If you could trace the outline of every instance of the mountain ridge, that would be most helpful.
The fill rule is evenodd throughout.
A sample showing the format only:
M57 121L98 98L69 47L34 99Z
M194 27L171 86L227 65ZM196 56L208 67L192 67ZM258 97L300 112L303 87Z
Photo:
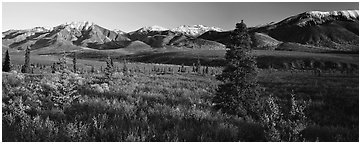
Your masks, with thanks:
M202 25L195 25L191 26L187 25L182 25L178 27L172 29L171 31L175 32L179 32L184 34L187 35L191 36L196 37L208 31L215 31L220 32L224 31L223 29L216 27L210 27Z
M273 39L283 42L289 42L298 43L306 45L311 45L321 47L328 47L337 50L358 51L358 47L359 43L358 38L359 31L358 10L349 10L347 11L334 11L326 12L314 11L310 11L298 14L284 19L279 22L266 24L266 25L254 27L250 27L249 30L250 34L261 33L268 36ZM226 31L224 32L207 32L198 37L205 39L215 41L228 45L230 38L229 36L231 31ZM272 41L271 38L267 40Z
M217 49L216 47L223 49L228 43L231 31L226 31L217 27L210 27L202 25L184 25L171 29L166 28L159 26L146 26L134 31L127 33L117 29L111 30L102 27L92 22L84 21L78 22L69 22L50 28L38 27L22 30L8 30L2 33L2 38L3 46L22 50L31 45L35 49L56 45L75 46L91 48L100 50L125 48L132 43L132 48L138 45L148 49L146 44L153 48L160 48L170 46L180 48L186 48L193 49L204 48ZM285 19L275 23L270 23L248 28L251 35L254 47L274 47L284 42L298 43L308 45L333 48L339 50L358 50L358 18L359 20L358 10L345 10L341 11L330 11L326 12L318 11L309 11L285 18Z

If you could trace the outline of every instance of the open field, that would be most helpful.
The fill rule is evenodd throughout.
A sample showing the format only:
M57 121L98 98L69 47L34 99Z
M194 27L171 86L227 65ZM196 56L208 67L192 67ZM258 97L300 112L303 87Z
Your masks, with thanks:
M36 87L52 83L57 74L25 74L25 76L15 76L20 74L3 73L3 135L4 141L130 141L265 141L262 126L258 123L233 116L223 114L212 109L211 99L219 82L211 75L202 75L191 73L158 74L154 73L133 72L129 75L115 74L113 82L108 84L102 81L103 74L95 74L87 73L77 76L83 78L82 86L77 88L79 96L79 102L69 104L63 108L50 107L44 106L50 102L44 100L45 92L50 89L34 89ZM307 116L312 122L303 132L304 141L358 141L358 75L347 75L339 73L332 73L316 76L311 71L299 72L280 71L273 69L265 69L260 71L258 78L261 86L265 88L264 96L271 94L284 100L288 98L291 92L295 93L297 99L312 100L311 106L307 110ZM133 63L134 66L141 66L146 64ZM33 96L33 92L41 94ZM9 130L13 133L4 133ZM95 88L95 84L100 84Z
M225 50L187 50L165 49L159 49L153 51L134 53L129 53L118 50L91 50L77 51L77 56L79 60L79 64L84 65L98 67L105 63L103 62L108 56L114 59L115 62L121 62L125 59L131 62L152 63L179 65L191 66L199 60L202 65L213 66L219 67L224 65L224 58ZM343 70L350 69L354 71L358 70L358 53L343 53L339 52L317 53L290 51L257 50L253 50L253 55L256 57L258 68L293 69L309 69L318 68L326 70L332 69ZM62 52L54 53L43 53L40 55L34 50L34 55L31 60L33 64L43 64L48 65L57 61L61 56ZM22 64L24 61L24 56L23 52L10 52L13 64ZM72 54L69 54L69 61L70 63Z
M59 61L62 53L40 53L32 50L31 62L33 66L33 74L3 73L3 141L265 141L264 129L261 123L253 120L225 114L212 108L211 100L220 81L216 80L216 75L221 73L224 62L224 50L193 50L159 49L151 52L131 53L118 50L85 50L77 52L77 65L79 74L69 74L64 77L58 73L51 73L51 64ZM263 89L262 98L272 95L280 99L281 105L285 107L290 95L294 94L297 101L308 101L309 105L305 112L309 122L308 126L302 132L302 141L358 141L358 98L358 54L352 53L316 53L288 51L254 50L259 69L258 82ZM114 66L117 72L113 75L114 79L110 82L105 79L104 70L106 66L105 59L108 55L114 59ZM21 66L24 62L24 53L11 49L10 54L14 70L19 72ZM75 91L77 100L67 99L61 102L48 98L63 92ZM199 59L202 65L201 72L192 72L192 66ZM72 58L70 53L66 59L68 68L72 69ZM321 69L320 75L314 74L317 68ZM129 73L124 73L125 64Z

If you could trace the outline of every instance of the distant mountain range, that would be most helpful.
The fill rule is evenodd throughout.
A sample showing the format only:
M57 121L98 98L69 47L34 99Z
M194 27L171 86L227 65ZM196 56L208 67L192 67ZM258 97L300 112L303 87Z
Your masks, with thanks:
M25 30L9 30L2 33L2 37L3 47L22 50L29 46L33 49L50 48L56 49L57 47L68 48L66 47L79 48L88 48L101 50L110 49L152 49L168 47L183 49L224 49L229 42L230 31L225 31L219 28L200 25L187 26L183 25L176 28L170 29L159 26L144 27L132 32L127 33L120 30L109 30L91 22L71 22L51 28L37 27ZM276 23L271 23L255 27L250 27L249 30L252 40L252 45L256 48L275 49L283 43L297 43L301 45L311 45L317 47L326 47L330 49L343 50L358 50L358 41L359 19L358 10L347 10L343 11L333 11L329 12L311 11L292 16Z

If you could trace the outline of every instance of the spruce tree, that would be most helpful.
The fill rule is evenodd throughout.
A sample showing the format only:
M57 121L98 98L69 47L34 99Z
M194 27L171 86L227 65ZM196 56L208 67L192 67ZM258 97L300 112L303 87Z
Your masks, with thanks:
M10 58L8 50L6 50L4 63L3 66L3 71L6 72L10 72L11 70L11 65Z
M180 70L181 72L185 72L186 71L184 65L184 63L182 63Z
M21 69L21 72L24 73L29 73L30 71L30 47L27 47L25 51L25 60L24 64Z
M91 71L89 72L94 73L95 71L94 66L91 66Z
M216 96L212 100L214 104L214 108L221 111L229 114L236 115L243 117L248 117L258 119L259 103L259 86L257 83L256 77L258 72L256 66L256 62L254 56L251 55L251 45L250 37L247 30L247 26L243 23L243 19L241 22L236 24L236 29L231 32L231 40L227 47L228 49L225 56L227 62L221 74L216 77L223 83L218 86Z
M66 58L66 54L64 51L61 58L59 58L58 66L59 64L59 71L64 71L62 70L68 69L67 64Z
M114 69L111 63L111 61L112 61L110 57L108 57L106 61L106 63L105 74L107 79L110 80L112 79L112 76L114 72Z
M110 64L113 68L114 67L114 63L112 58L110 58Z
M198 57L196 67L196 71L197 73L201 73L201 63L199 58Z
M74 53L73 62L73 70L75 74L77 70L77 68L76 63L77 65L77 60L76 53Z
M123 71L122 69L123 73L124 74L128 74L129 68L128 70L127 63L127 62L125 58L123 58Z
M205 71L206 74L209 74L209 68L210 67L206 66Z
M53 72L54 74L57 70L56 69L56 63L54 62L51 67L52 74Z

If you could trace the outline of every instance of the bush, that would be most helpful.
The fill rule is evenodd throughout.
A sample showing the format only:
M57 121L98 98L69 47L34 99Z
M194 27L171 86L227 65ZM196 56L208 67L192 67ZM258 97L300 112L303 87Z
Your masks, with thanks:
M263 125L265 129L265 136L268 141L286 141L290 142L295 141L302 141L304 140L301 133L308 125L307 117L305 115L304 111L306 107L306 102L302 101L303 102L297 102L294 97L294 94L291 94L291 97L289 101L289 107L280 107L278 103L279 103L278 99L271 95L264 101L263 115L261 119ZM282 112L286 111L287 113Z

